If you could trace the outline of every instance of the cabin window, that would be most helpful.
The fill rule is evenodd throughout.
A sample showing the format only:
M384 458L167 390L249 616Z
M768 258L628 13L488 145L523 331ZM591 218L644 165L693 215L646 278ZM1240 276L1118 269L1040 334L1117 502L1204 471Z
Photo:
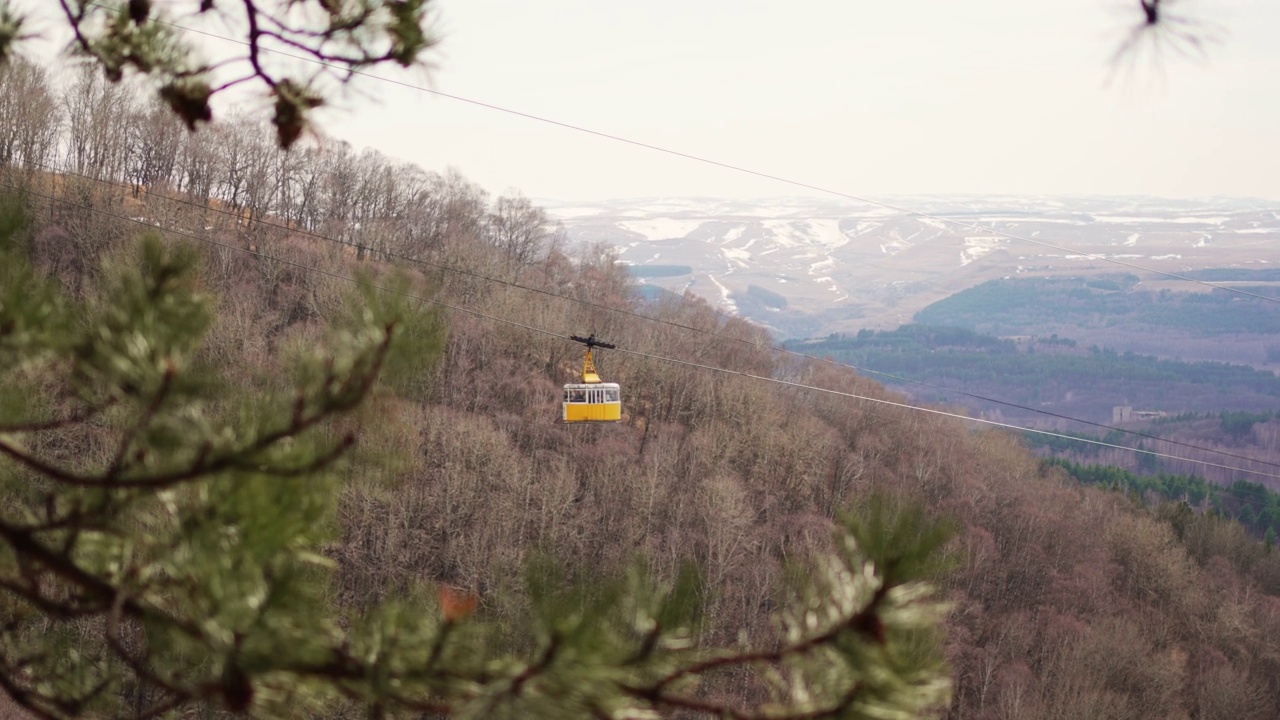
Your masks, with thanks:
M605 400L608 402L619 402L619 390L616 388L606 388L605 391Z

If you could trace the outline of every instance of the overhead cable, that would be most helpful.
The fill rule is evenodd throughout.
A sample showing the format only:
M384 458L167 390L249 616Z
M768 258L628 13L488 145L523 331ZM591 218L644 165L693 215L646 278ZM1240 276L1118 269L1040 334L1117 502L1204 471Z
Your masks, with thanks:
M503 106L450 93L360 70L356 70L272 48L260 47L261 51L341 71L348 75L365 77L455 101L570 130L704 164L846 199L908 215L1032 244L1165 277L1280 304L1279 298L1152 268L1101 254L1084 252L1080 250L941 215L916 210L874 199L825 187L674 149ZM181 30L232 43L248 46L249 42L165 21L158 21Z
M688 366L707 371L852 399L1000 428L1072 440L1092 445L1136 452L1156 457L1272 479L1280 479L1280 475L1150 450L1139 449L1098 440L1081 438L1057 432L1025 427L983 418L976 418L948 411L809 385L803 383L744 372L619 347L616 352L678 365ZM401 296L555 338L568 339L565 335L524 323L491 315L453 304L380 285L375 283L371 286L380 291ZM227 249L240 251L258 257L356 284L361 282L356 278L312 267L249 249L215 241L181 229L161 228L168 232ZM152 229L156 226L147 221L73 202L51 195L27 189L27 194ZM1256 463L1275 466L1274 463L1252 460ZM18 189L16 185L6 183L10 188Z
M928 382L774 346L755 343L746 339L727 336L713 331L587 300L568 296L461 268L332 238L309 230L295 228L258 218L250 221L259 225L277 229L419 265L457 274L594 308L746 345L755 349L765 349L815 362L823 363L967 397L982 401L1140 438L1167 443L1171 445L1279 468L1280 464L1225 450L1206 447L1188 442L1110 425L939 385ZM154 193L147 189L143 193L162 201L173 202L239 219L241 215L235 211L211 207L192 201ZM115 185L112 181L72 172L44 164L44 169L108 185ZM1138 452L1147 452L1137 448L1126 448ZM1077 438L1066 434L1061 437Z

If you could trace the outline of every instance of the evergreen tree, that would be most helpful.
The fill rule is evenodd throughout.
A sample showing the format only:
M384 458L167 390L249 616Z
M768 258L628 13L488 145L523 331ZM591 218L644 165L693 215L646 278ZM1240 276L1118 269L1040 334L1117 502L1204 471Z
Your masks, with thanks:
M390 64L408 67L420 64L422 54L437 42L427 27L429 0L293 0L289 2L218 2L214 0L187 0L154 4L149 0L59 0L61 17L72 31L74 52L93 61L115 83L131 72L147 77L162 100L192 129L213 117L210 100L217 94L238 85L257 85L269 94L279 145L287 148L297 140L307 125L307 115L333 93L335 84L347 82L359 72ZM10 0L0 0L0 65L15 52L15 45L29 37L30 18L16 10ZM237 36L223 46L197 45L198 38L186 30L224 32L229 26ZM298 58L309 62L301 67L295 62Z
M281 369L237 389L198 349L213 316L192 249L158 237L143 238L127 261L107 264L85 300L69 297L25 260L30 231L13 207L7 207L0 239L0 685L12 700L40 717L155 717L197 708L261 717L335 716L356 710L368 716L503 718L653 717L674 712L729 718L912 718L947 705L950 689L936 633L942 610L928 585L948 533L916 511L893 510L885 502L844 518L834 552L796 570L773 640L760 647L704 647L695 643L699 576L692 569L667 585L654 581L641 562L619 577L567 584L550 560L531 563L525 580L529 611L518 627L498 626L467 593L425 586L359 613L335 607L331 599L337 494L342 477L375 459L354 455L371 395L394 390L404 354L423 359L422 311L365 287L359 311L320 348L297 352ZM750 689L732 694L718 691L730 676Z

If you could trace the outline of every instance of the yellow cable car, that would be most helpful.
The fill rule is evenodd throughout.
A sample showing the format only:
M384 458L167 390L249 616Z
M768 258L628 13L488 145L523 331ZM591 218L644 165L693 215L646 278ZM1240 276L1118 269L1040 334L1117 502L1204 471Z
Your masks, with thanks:
M563 420L568 423L583 422L615 422L621 420L620 386L616 383L602 382L595 369L592 353L592 347L600 347L612 349L616 346L596 340L593 335L587 338L573 336L569 338L587 346L582 375L582 383L573 383L564 385Z

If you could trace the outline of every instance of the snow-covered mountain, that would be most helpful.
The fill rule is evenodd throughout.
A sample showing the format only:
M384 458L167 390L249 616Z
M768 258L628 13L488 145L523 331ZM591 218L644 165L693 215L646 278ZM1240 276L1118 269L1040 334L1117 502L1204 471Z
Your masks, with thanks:
M632 264L643 283L675 292L689 291L771 328L785 337L898 326L929 303L990 279L1014 274L1077 275L1132 272L1153 283L1168 280L1119 263L1175 273L1212 267L1265 267L1280 263L1280 203L1248 199L1173 200L1139 197L900 197L883 199L883 205L804 198L744 202L697 198L626 200L591 203L543 202L550 215L562 223L572 244L602 242L617 246L622 261Z

